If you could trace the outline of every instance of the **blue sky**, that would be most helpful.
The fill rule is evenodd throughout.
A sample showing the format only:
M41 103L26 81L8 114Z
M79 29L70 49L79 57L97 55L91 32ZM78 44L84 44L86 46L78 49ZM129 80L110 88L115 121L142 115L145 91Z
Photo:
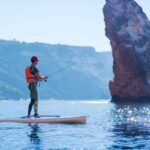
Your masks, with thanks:
M55 44L59 43L62 44L74 45L89 46L95 47L96 51L109 51L111 50L108 39L105 36L103 16L102 9L105 3L105 0L0 0L0 39L5 39L10 40L15 39L19 41L33 42L37 41L46 43ZM143 8L144 11L147 15L149 19L150 17L149 4L149 0L136 0Z

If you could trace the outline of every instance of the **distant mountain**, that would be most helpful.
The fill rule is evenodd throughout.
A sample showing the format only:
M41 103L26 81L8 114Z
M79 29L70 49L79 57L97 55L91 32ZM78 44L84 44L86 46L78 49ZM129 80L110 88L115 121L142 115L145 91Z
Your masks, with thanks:
M10 41L0 40L0 99L12 99L29 98L29 91L28 91L24 73L24 71L27 65L30 65L30 59L32 55L38 56L40 60L38 65L41 75L48 75L50 76L47 82L41 82L38 90L40 99L103 99L110 98L108 86L109 81L112 77L112 57L111 52L96 52L94 48L90 47L73 46L61 45L60 44L54 45L47 44L41 43L29 43L14 41Z

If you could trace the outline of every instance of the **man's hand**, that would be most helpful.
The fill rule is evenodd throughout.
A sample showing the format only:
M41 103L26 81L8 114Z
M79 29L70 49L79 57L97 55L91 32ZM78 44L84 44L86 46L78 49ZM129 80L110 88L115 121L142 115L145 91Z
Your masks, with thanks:
M38 81L45 81L46 83L48 76L46 76L44 77L40 76L39 72L35 74L36 77Z
M48 78L48 76L45 76L44 78L43 76L43 80L46 82Z

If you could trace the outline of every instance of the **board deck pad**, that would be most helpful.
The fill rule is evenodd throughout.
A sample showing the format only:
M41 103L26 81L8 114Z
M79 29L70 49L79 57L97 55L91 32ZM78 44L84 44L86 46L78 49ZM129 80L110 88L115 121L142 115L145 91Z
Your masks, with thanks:
M38 117L36 117L33 115L32 114L30 118L38 118L51 117L61 117L58 115L38 115ZM28 116L22 116L24 117L20 117L23 119L28 118Z

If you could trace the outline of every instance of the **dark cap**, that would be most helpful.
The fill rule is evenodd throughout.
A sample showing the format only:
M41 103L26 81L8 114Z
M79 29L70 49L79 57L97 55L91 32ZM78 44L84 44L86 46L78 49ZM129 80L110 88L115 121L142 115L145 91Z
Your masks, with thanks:
M32 56L31 61L32 62L39 61L37 56Z

